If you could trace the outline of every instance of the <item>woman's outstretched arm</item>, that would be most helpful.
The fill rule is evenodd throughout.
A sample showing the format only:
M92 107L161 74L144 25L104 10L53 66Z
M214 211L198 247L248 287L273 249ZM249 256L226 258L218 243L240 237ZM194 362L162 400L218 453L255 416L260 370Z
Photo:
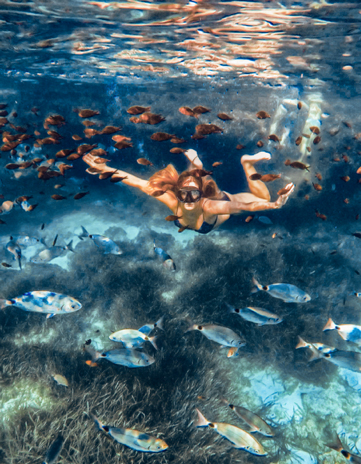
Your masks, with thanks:
M279 196L275 202L271 202L266 200L259 199L259 201L256 200L247 202L248 201L226 201L208 200L204 203L203 210L209 214L219 215L226 214L239 214L243 211L247 211L252 212L279 209L287 202L288 198L294 189L294 185L291 183L285 187L286 193Z
M86 171L93 175L99 175L105 173L112 173L118 177L122 177L122 183L136 188L149 195L151 194L148 184L148 180L145 180L138 177L122 170L113 168L104 164L97 164L94 160L98 157L88 154L83 156L83 160L90 166ZM153 197L157 200L163 203L167 206L173 211L177 206L178 203L175 197L169 192L165 192L164 194L158 197Z

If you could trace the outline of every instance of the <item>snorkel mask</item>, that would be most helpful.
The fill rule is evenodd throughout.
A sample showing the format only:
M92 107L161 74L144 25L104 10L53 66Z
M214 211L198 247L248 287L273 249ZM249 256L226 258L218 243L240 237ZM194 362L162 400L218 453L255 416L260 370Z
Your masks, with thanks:
M201 191L200 190L193 187L187 187L178 190L177 195L178 200L183 203L193 203L197 202L201 199L202 195Z

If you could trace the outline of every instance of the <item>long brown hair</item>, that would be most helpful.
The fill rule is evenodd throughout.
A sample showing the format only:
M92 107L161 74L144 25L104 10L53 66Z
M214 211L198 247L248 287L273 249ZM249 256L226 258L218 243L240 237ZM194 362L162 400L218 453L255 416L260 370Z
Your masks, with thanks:
M220 192L220 191L215 181L209 177L211 172L200 169L196 169L184 171L179 175L173 165L169 164L168 166L152 175L148 182L148 188L149 194L156 197L161 195L170 190L176 196L179 189L181 189L186 180L191 180L196 183L204 198L209 198L216 197Z

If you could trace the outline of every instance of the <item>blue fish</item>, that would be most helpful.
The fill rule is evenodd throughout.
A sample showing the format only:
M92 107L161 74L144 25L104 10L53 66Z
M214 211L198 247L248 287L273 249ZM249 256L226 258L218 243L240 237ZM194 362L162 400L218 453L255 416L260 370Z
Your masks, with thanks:
M161 248L156 246L154 240L154 251L160 258L163 262L164 267L169 270L171 271L175 271L176 270L176 266L173 260L170 255Z

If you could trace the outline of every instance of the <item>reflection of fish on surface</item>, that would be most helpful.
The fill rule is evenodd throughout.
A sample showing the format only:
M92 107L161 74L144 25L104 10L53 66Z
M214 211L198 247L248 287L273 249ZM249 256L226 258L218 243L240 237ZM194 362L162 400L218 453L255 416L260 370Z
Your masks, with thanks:
M239 417L251 427L250 432L258 432L266 436L273 436L274 434L272 429L261 417L247 409L241 406L236 406L230 403L226 400L222 400L223 403L227 404L236 414Z
M307 342L304 340L299 336L298 337L298 343L295 348L297 349L302 348L307 348L311 349L312 353L315 349L316 350L324 354L330 353L336 351L337 351L337 349L333 347L326 345L322 343L311 343ZM319 358L316 351L315 350L315 355L311 355L313 356L308 360L311 361Z
M5 246L5 249L11 253L14 257L15 258L13 259L18 261L19 269L22 269L21 263L21 259L22 255L21 249L19 245L16 241L11 239Z
M41 251L36 255L31 258L31 262L38 264L47 263L56 258L64 254L65 251L70 251L74 252L72 245L72 239L68 244L64 246L55 246L57 239L58 235L57 234L54 240L52 246Z
M163 440L147 434L147 433L127 428L118 428L105 425L95 416L93 414L92 417L99 431L102 431L119 443L129 447L134 450L144 452L155 453L164 451L169 447Z
M189 327L186 332L194 330L197 330L203 333L205 337L223 346L233 347L237 349L245 345L245 342L232 330L226 327L221 326L212 324L208 324L200 325L194 324Z
M73 298L66 295L48 291L34 291L32 292L28 292L18 297L13 298L9 300L4 299L0 299L0 309L4 309L8 306L15 306L25 311L44 313L48 314L47 319L58 314L64 314L80 310L82 306L80 302Z
M240 428L227 423L213 423L207 420L201 413L197 408L198 420L196 427L209 427L215 430L218 434L227 439L233 444L235 448L242 449L252 454L262 456L267 454L261 444L249 433L245 431Z
M113 254L118 255L122 254L122 252L119 246L113 241L109 238L102 235L94 234L89 234L86 229L82 226L81 225L82 231L81 235L78 236L81 240L86 237L87 237L91 238L97 247L102 250L104 254Z
M361 326L357 325L349 324L344 324L338 325L333 322L330 317L322 331L332 330L336 330L342 338L346 341L350 341L355 343L361 346Z
M175 271L176 270L176 266L173 260L170 255L161 248L156 246L154 240L154 251L160 258L163 262L163 266L167 269L171 271Z
M42 464L55 464L59 456L63 446L64 442L64 439L60 434L50 446L47 452L44 460Z
M283 319L277 315L270 312L264 309L256 307L234 308L234 307L226 303L229 310L229 312L238 314L244 319L249 322L253 322L260 326L265 325L277 324L283 321Z
M255 293L258 291L264 291L268 293L273 297L281 299L285 302L290 303L305 303L311 300L311 297L307 293L295 286L291 284L279 283L273 284L266 286L262 286L253 276L253 282L255 286L251 293Z

